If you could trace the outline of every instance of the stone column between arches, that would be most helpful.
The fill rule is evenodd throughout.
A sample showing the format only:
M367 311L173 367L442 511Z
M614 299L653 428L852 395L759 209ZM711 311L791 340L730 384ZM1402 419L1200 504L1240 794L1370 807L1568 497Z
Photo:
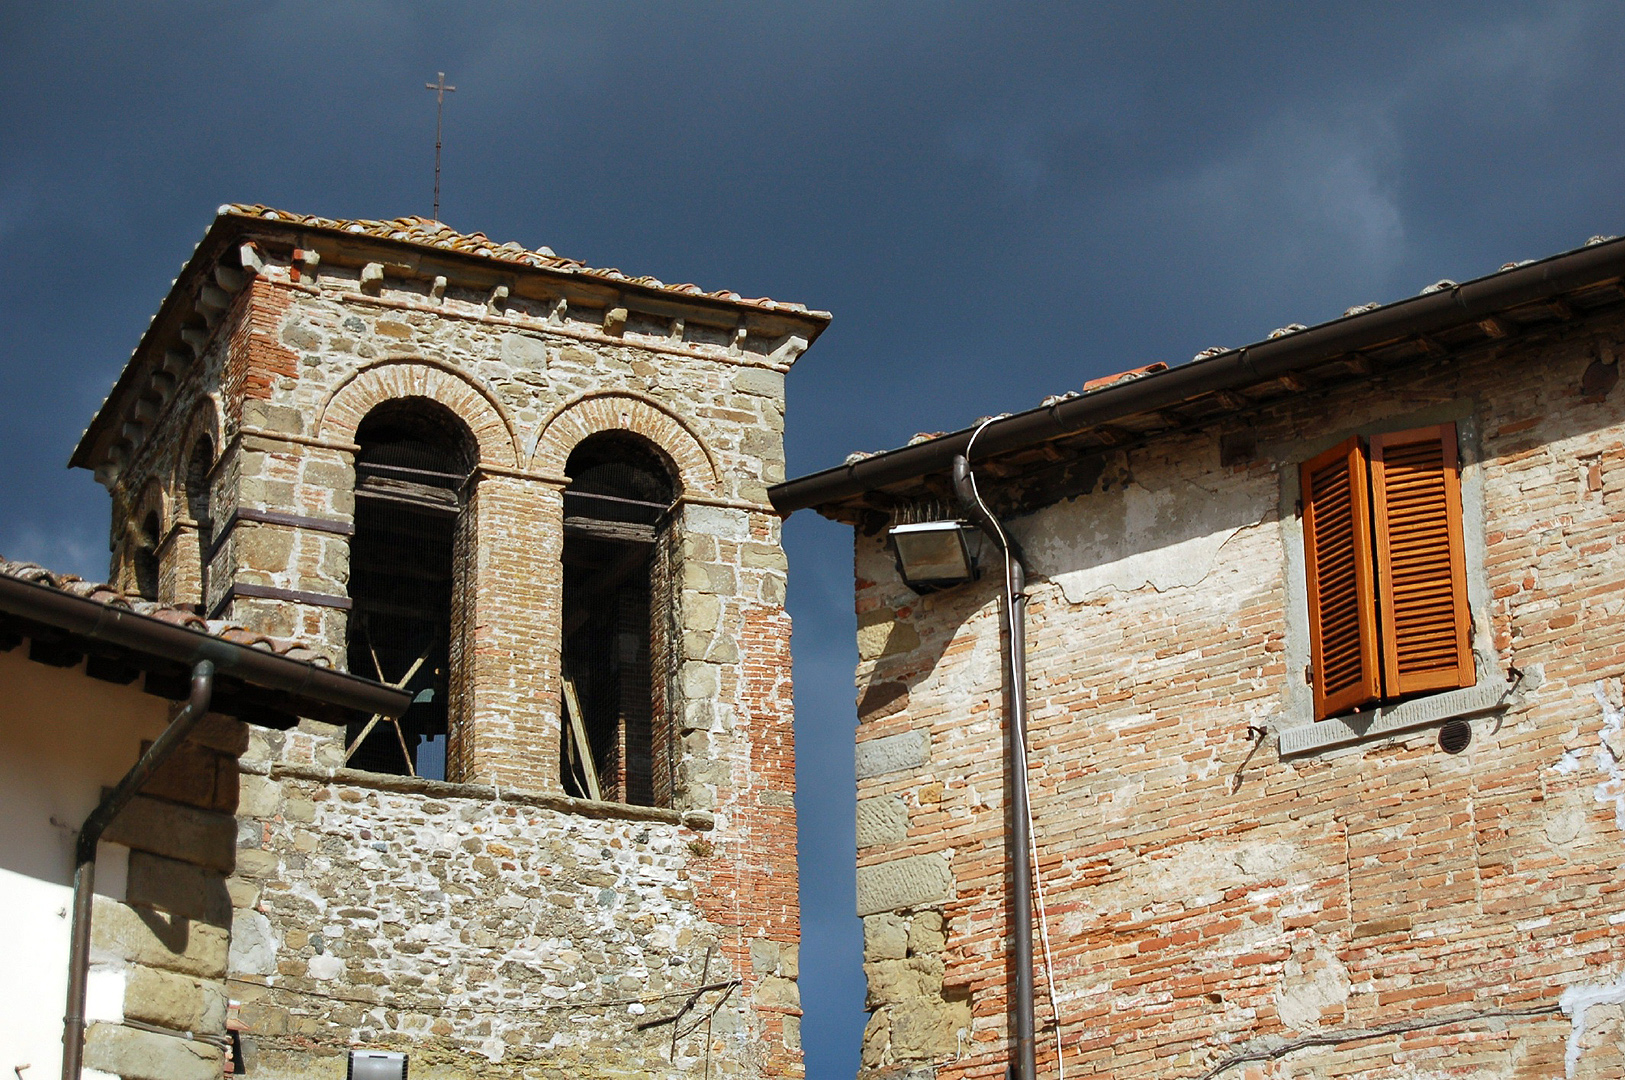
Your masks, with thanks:
M459 782L489 784L522 791L563 793L559 764L560 746L559 628L562 615L562 489L551 482L480 473L469 489L456 543L452 616L451 671L453 712L448 743L447 778Z

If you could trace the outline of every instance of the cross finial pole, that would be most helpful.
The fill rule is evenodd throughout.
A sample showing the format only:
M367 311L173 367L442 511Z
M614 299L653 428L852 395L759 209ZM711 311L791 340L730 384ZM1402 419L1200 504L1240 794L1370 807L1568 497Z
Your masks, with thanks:
M437 83L426 83L425 88L437 92L437 109L435 155L435 167L433 213L434 221L439 221L439 206L442 134L442 125L444 93L456 91L456 87L444 83L445 72L437 72Z

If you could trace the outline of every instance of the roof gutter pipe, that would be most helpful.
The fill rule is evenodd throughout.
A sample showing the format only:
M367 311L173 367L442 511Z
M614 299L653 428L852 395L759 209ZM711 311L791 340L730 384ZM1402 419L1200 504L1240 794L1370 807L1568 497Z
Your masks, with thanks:
M967 454L989 421L985 421L968 440L965 453L954 456L952 470L955 491L967 517L998 544L1004 561L1004 612L1007 646L1005 672L1009 717L1006 764L1011 790L1007 850L1012 870L1010 907L1013 930L1013 961L1015 972L1015 1059L1012 1063L1012 1080L1036 1080L1031 842L1027 758L1027 707L1025 637L1025 571L1018 546L980 499Z
M1471 320L1481 320L1518 305L1621 277L1625 272L1625 239L1599 244L1361 314L1340 319L1044 407L1004 417L976 427L789 481L769 490L774 507L782 515L844 499L935 472L946 472L979 436L985 454L997 454L1029 446L1138 413L1174 406L1203 394L1244 387L1324 363L1340 355L1414 335L1433 333Z
M211 660L199 660L192 669L191 690L187 702L160 735L112 791L106 795L81 826L76 843L66 1015L64 1020L62 1080L80 1080L85 1028L85 1007L88 973L97 847L103 833L139 792L147 780L185 740L208 711L213 694L215 669Z

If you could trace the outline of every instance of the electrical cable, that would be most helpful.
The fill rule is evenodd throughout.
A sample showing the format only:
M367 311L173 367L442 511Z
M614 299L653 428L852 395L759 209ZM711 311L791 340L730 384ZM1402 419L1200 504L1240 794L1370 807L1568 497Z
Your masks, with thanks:
M1024 784L1022 805L1019 809L1026 819L1028 836L1028 856L1032 868L1035 906L1037 911L1044 962L1043 967L1051 1006L1057 1058L1057 1080L1065 1080L1060 1011L1053 976L1053 960L1047 920L1046 903L1039 860L1029 788ZM1007 610L1010 614L1011 634L1018 632L1015 625L1016 599L1013 586L1012 548L1000 522L983 500L977 487L974 470L967 468L967 479L971 494L986 521L994 527L1005 564L1004 587ZM984 418L978 425L967 443L964 456L968 467L976 440L987 426L1009 414ZM1029 774L1027 748L1022 740L1015 746L1016 766L1024 776Z

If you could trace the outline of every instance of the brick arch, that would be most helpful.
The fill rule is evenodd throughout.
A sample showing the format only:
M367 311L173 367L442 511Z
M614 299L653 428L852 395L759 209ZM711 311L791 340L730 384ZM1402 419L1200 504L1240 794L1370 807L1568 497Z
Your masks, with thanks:
M158 477L147 479L133 503L127 519L126 534L132 535L139 530L148 514L156 512L159 523L159 539L171 527L174 500L171 492Z
M212 396L205 396L198 403L187 420L183 430L183 436L171 461L168 487L171 494L170 500L177 514L189 514L190 508L187 502L190 493L186 492L186 482L193 449L200 438L206 436L211 440L214 456L211 466L218 461L224 442L218 407Z
M387 401L413 397L426 398L446 407L467 425L475 438L481 462L508 467L516 467L520 453L513 425L498 402L490 394L457 372L425 360L386 360L363 368L339 386L321 407L315 428L320 437L353 443L359 424L374 407Z
M681 487L684 493L715 493L720 477L712 454L694 432L676 416L648 399L620 392L606 392L582 396L560 408L543 423L530 463L532 469L562 476L571 451L587 436L606 431L625 431L641 435L661 450L676 466Z

